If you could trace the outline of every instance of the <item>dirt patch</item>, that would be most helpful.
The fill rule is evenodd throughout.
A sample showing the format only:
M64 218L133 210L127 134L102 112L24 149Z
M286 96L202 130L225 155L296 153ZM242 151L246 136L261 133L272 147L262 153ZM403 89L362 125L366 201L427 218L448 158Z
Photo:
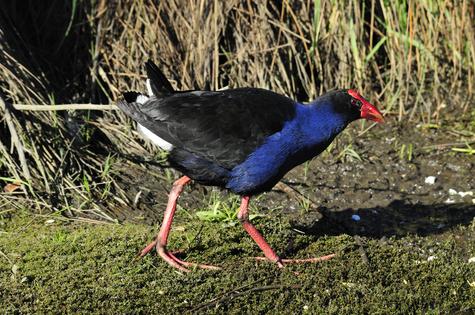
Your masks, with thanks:
M360 136L360 127L354 124L340 136L332 149L311 161L293 170L282 180L318 205L317 210L279 191L273 191L262 195L253 201L259 213L274 215L272 208L282 212L300 231L317 235L344 233L378 237L395 235L400 236L413 233L424 235L441 233L458 224L469 224L475 215L475 161L473 155L452 152L453 143L459 143L462 148L463 139L448 128L429 129L422 126L400 126L391 123L378 126ZM128 168L123 179L131 200L141 191L137 207L122 211L118 217L124 221L139 221L148 224L159 224L167 199L167 194L172 182L179 174L169 170L160 169L149 165L149 169ZM198 208L206 207L206 196L217 188L190 185L182 195L179 204L192 213ZM150 173L162 173L171 172L168 180L158 179ZM226 201L228 193L222 191L222 198ZM319 213L325 213L321 220Z

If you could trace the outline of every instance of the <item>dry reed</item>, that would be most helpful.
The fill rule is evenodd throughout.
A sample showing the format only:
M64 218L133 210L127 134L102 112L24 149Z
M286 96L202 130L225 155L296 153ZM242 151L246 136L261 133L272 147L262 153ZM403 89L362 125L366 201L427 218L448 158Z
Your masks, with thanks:
M114 180L116 176L104 171L114 157L99 149L107 143L124 154L146 155L151 150L135 137L125 116L115 111L21 111L10 104L36 104L75 103L112 104L127 90L144 90L143 62L150 57L158 64L178 89L213 89L249 86L267 88L307 102L329 89L348 87L357 88L387 113L401 119L416 119L429 123L440 119L445 110L457 108L465 112L474 98L475 50L475 5L473 1L398 0L338 1L323 0L305 1L183 0L157 1L51 1L46 5L30 0L21 2L7 1L0 10L0 89L6 106L0 107L0 114L4 121L0 125L0 182L18 182L25 188L23 196L32 196L54 210L69 214L88 212L101 219L113 220L108 211L109 203L126 205L132 203Z

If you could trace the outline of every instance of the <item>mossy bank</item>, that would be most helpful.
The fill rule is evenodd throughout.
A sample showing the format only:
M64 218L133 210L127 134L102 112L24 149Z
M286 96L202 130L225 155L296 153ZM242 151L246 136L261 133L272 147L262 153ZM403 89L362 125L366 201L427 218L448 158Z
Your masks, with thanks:
M257 313L262 312L359 314L368 313L469 313L475 310L475 262L468 262L475 254L475 224L455 227L450 231L437 235L424 237L408 236L397 238L356 238L347 235L316 237L296 233L282 216L258 218L257 225L279 252L288 254L290 246L293 257L303 257L333 253L339 255L333 260L317 264L296 265L278 269L273 264L254 261L251 257L261 254L239 225L225 225L194 220L180 222L175 226L170 247L186 250L186 260L217 264L224 268L220 271L195 270L187 274L178 273L153 254L137 261L136 254L154 233L153 228L141 225L94 225L41 217L16 215L2 220L0 243L0 309L7 313L168 313L172 310L183 312L205 311L211 313Z

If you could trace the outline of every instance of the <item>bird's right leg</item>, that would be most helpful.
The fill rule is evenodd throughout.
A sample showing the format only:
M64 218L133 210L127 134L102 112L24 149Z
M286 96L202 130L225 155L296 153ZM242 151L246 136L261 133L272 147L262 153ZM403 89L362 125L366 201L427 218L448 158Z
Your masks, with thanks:
M240 209L238 213L238 218L241 222L243 227L251 237L261 249L267 259L276 263L277 263L278 267L282 268L283 266L282 262L280 258L274 251L267 242L258 230L253 226L249 220L248 209L249 202L250 196L243 196L242 199Z
M323 261L328 260L336 256L335 254L332 254L320 257L300 259L281 259L274 251L267 242L259 231L254 227L249 220L248 208L250 196L243 196L242 199L240 209L238 213L238 218L241 222L244 228L247 232L260 248L264 252L265 257L255 257L259 260L268 260L272 262L277 263L278 267L282 268L285 264L298 263L314 263Z
M166 210L165 209L164 218L160 230L155 241L146 246L138 256L143 257L155 247L158 253L167 263L176 268L186 272L190 271L184 267L197 266L206 269L221 269L218 267L192 263L181 260L167 250L166 247L174 215L176 210L177 200L185 185L191 181L190 177L184 176L174 182L172 190L170 192Z

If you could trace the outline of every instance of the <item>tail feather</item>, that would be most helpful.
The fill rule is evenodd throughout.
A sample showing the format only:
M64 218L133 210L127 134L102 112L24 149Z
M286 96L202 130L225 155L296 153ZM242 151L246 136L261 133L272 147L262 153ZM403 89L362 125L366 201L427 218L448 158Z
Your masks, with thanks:
M123 93L123 96L126 102L130 103L135 102L142 104L148 99L148 97L140 93L133 91L128 91Z
M154 63L149 59L145 64L146 69L148 77L150 81L150 86L153 93L157 97L171 94L175 91L172 86L165 76Z
M135 92L126 92L124 95L124 100L118 101L117 105L123 112L137 123L137 128L144 138L147 139L164 150L171 151L173 148L174 139L167 134L168 129L166 125L157 124L157 122L142 112L143 107L140 98L147 98L146 96Z
M117 102L117 106L131 118L139 123L142 123L147 120L147 117L140 109L145 102L150 98L138 92L131 91L123 93L124 99Z

